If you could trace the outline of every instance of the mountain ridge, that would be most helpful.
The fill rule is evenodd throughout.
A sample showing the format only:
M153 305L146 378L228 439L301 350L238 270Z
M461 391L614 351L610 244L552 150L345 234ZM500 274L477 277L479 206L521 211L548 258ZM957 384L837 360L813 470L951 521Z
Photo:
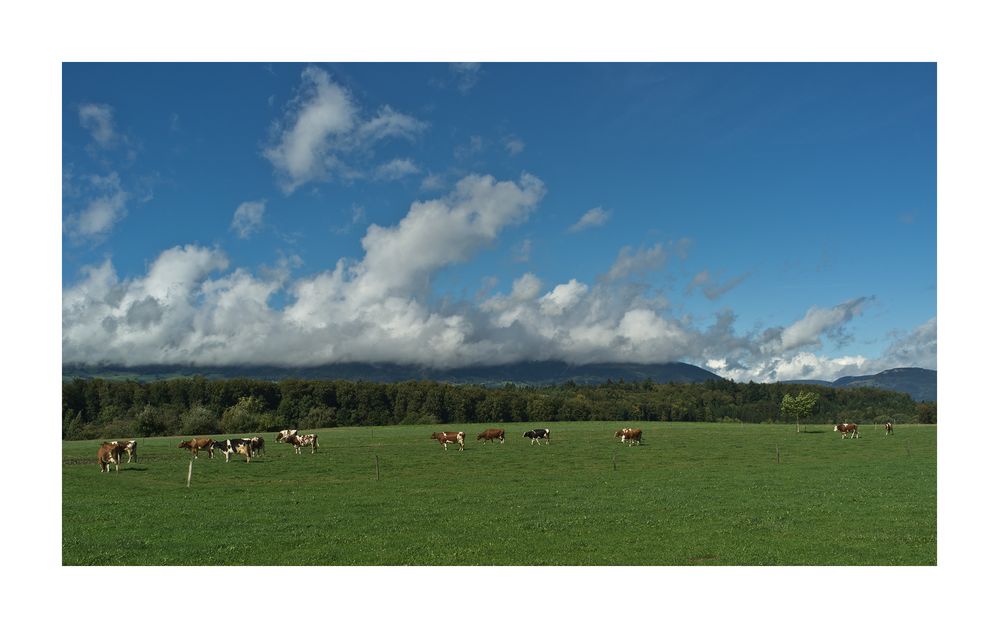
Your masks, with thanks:
M597 363L574 365L559 361L539 361L487 366L476 366L447 369L388 363L345 363L308 367L246 366L227 366L205 367L185 365L151 365L127 367L119 365L63 365L63 379L82 378L135 379L149 381L179 377L201 376L210 379L225 379L240 378L278 381L283 379L358 380L392 383L406 381L432 380L460 384L501 385L511 383L521 385L537 385L560 384L570 380L580 384L602 383L608 380L641 381L648 379L658 383L690 383L723 379L715 373L687 363L673 362L654 364L622 363Z
M878 373L869 375L840 377L834 381L816 380L788 380L782 383L792 383L822 385L836 388L869 387L890 390L907 393L916 401L936 401L937 371L933 370L914 367L901 367L886 370Z
M570 380L580 384L600 384L609 380L630 382L650 380L657 383L696 383L724 379L709 370L683 362L673 362L646 364L632 363L596 363L575 365L560 361L536 361L496 365L463 367L447 369L389 363L344 363L307 367L287 367L260 365L226 366L152 365L126 367L119 365L63 365L63 379L83 378L132 379L147 381L198 376L210 379L256 379L274 381L289 379L318 380L357 380L387 383L430 380L459 384L498 386L509 384L538 386L562 384ZM870 375L840 377L834 381L804 379L783 381L779 383L817 385L835 388L870 387L907 393L916 401L936 400L936 371L913 367L894 368Z

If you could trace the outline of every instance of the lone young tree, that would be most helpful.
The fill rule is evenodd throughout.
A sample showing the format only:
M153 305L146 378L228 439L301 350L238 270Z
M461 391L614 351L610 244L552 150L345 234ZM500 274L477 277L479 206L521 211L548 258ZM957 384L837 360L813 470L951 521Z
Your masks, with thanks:
M791 416L795 418L796 424L796 433L800 433L800 420L811 415L819 398L817 393L811 392L802 392L793 398L789 393L785 395L782 401L780 411L783 416Z

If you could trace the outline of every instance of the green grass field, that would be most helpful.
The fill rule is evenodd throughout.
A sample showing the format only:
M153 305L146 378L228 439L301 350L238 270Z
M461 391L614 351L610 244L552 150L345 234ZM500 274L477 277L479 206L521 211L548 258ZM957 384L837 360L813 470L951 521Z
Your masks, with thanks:
M249 464L239 458L195 461L191 488L185 488L189 453L176 447L181 437L139 439L139 462L121 466L120 473L99 474L95 441L63 442L63 563L71 565L936 565L936 427L900 425L888 439L878 427L861 425L862 439L843 440L828 426L811 425L798 435L793 425L642 423L645 443L631 448L612 438L620 423L546 423L552 431L552 445L532 445L519 435L534 424L506 424L506 444L475 442L485 425L447 426L467 433L465 452L452 445L445 453L430 436L434 426L400 426L320 430L320 453L299 455L267 433L266 454ZM374 479L377 455L380 479Z

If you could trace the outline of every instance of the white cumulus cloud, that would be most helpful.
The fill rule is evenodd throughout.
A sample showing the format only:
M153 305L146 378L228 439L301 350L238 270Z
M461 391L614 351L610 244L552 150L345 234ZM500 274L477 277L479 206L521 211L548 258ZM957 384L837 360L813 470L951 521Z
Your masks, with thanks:
M385 105L367 121L362 119L359 106L347 89L334 82L326 71L311 65L303 71L301 84L297 94L287 107L287 116L273 125L271 141L262 153L274 167L283 190L289 194L306 182L327 180L334 172L349 179L363 175L346 160L350 155L364 149L379 141L395 137L411 139L425 128L426 124Z
M419 168L411 159L401 159L397 158L380 165L375 169L374 178L379 180L392 181L400 179L420 172Z
M588 228L600 226L604 224L609 220L611 213L609 210L605 210L601 207L595 207L584 213L576 223L569 227L569 232L578 232Z

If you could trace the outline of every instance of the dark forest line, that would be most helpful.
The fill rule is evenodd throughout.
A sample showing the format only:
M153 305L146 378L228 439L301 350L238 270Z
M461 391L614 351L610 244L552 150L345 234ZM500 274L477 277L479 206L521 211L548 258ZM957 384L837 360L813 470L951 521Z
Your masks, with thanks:
M840 389L804 384L735 383L726 379L699 383L610 382L582 386L570 381L557 386L536 387L507 385L499 388L428 381L395 383L289 380L271 382L249 379L212 380L196 377L147 382L76 378L63 384L63 436L65 440L187 434L208 434L368 425L531 422L604 420L793 423L793 419L779 414L783 395L813 390L820 397L809 423L855 422L936 423L936 403L917 403L906 394L869 388Z

